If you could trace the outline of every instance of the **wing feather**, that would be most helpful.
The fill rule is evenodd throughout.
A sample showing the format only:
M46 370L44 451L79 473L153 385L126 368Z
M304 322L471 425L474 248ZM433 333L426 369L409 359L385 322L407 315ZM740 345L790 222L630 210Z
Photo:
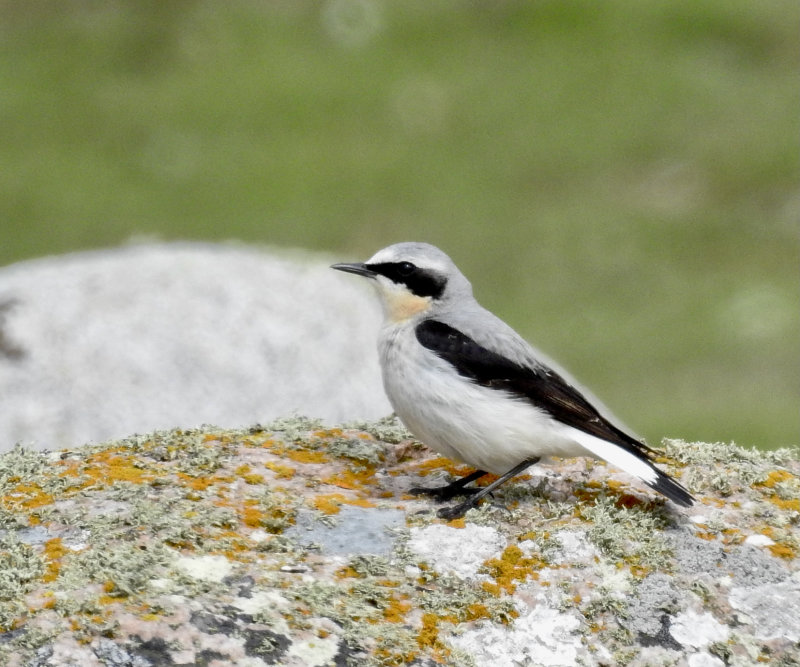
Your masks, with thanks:
M451 364L459 374L483 386L504 390L527 400L559 421L591 435L613 443L640 456L648 457L653 451L643 443L624 432L609 421L576 389L553 370L544 365L534 366L523 366L477 343L473 339L451 326L438 320L428 319L420 323L416 329L417 340L424 346Z

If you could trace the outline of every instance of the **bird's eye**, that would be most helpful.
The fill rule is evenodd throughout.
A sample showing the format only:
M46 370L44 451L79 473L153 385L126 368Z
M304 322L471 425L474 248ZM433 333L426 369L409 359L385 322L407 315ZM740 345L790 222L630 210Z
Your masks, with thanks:
M409 276L415 271L416 267L413 263L407 262L400 262L397 268L398 272L401 276Z

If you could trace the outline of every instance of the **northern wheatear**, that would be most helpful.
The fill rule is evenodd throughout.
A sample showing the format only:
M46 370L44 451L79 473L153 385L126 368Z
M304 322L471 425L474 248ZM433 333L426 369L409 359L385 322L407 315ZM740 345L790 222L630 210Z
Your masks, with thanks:
M378 341L384 388L397 415L418 439L446 457L472 465L478 470L442 488L411 490L444 500L457 496L469 496L463 503L439 511L441 518L458 518L494 489L545 456L590 456L603 459L636 477L677 504L688 508L695 500L683 486L653 465L653 450L605 417L574 385L567 376L552 369L533 348L508 325L478 304L473 296L471 284L443 251L426 243L399 243L381 250L365 263L335 264L332 268L371 278L381 298L385 319ZM490 471L501 477L482 489L465 486Z

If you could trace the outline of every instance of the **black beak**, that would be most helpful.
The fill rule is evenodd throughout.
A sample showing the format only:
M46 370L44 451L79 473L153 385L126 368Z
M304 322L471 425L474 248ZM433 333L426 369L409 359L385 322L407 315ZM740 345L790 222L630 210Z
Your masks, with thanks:
M375 272L368 268L366 264L362 263L339 263L331 266L331 268L345 272L347 272L372 278L377 275Z

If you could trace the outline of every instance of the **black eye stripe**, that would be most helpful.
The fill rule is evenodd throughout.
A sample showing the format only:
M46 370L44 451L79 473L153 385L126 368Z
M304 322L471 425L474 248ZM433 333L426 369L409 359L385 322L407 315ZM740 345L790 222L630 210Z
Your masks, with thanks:
M446 278L436 271L420 268L409 262L387 262L383 263L367 264L368 268L376 273L384 276L396 283L405 285L413 293L418 296L425 297L439 298L443 293L446 283Z

